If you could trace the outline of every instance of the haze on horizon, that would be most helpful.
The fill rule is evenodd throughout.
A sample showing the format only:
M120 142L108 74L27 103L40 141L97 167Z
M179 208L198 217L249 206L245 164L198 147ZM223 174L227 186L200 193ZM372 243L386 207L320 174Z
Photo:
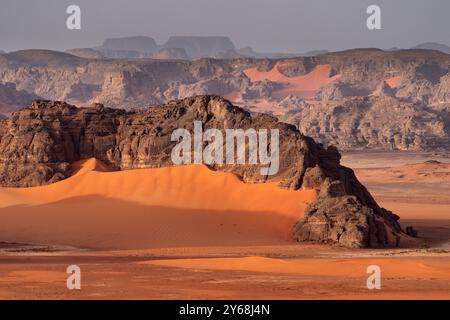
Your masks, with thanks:
M449 45L448 32L450 28L450 1L446 0L427 1L423 0L317 0L313 1L301 0L109 0L42 0L33 2L22 0L2 0L0 6L0 49L7 51L31 48L41 48L59 50L100 45L105 38L140 35L153 37L160 45L173 35L214 36L221 35L230 37L237 47L251 46L255 51L297 53L313 50L340 50L359 47L376 47L386 49L394 47L408 48L424 42L437 42ZM366 27L366 8L373 3L379 5L382 10L382 30L369 31ZM82 30L68 30L65 23L67 18L66 9L71 4L80 5L82 14Z

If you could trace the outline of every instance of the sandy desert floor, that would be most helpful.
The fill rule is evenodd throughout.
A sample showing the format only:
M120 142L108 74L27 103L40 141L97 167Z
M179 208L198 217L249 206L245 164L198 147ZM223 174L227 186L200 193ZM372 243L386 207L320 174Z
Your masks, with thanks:
M245 185L230 174L214 172L200 166L109 172L106 167L92 159L77 165L78 172L72 178L47 186L23 189L0 188L0 299L7 299L135 299L418 299L450 299L450 159L441 154L401 153L351 153L343 155L343 163L356 169L356 174L382 205L400 215L403 226L413 225L419 232L420 238L397 249L349 249L327 246L293 243L286 235L306 204L316 198L313 190L290 191L278 189L274 184ZM381 267L382 287L379 291L366 289L367 267L374 264ZM81 290L67 290L66 285L66 267L74 264L81 268Z

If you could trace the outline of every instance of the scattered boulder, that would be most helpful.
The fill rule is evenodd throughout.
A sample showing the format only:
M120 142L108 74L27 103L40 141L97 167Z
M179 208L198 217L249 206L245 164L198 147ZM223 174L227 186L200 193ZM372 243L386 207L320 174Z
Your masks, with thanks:
M407 226L409 227L406 227L406 234L412 237L417 238L418 236L418 231L411 226Z

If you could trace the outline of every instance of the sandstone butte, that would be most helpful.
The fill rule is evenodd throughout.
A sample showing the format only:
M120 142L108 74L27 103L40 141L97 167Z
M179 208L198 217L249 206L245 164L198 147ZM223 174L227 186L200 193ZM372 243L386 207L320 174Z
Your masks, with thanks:
M325 148L310 138L301 134L294 126L280 122L273 116L262 114L253 115L218 96L197 96L179 100L174 100L162 105L141 110L128 111L108 108L98 104L90 108L78 108L63 102L42 100L34 101L31 106L15 112L7 119L0 121L0 183L13 196L20 196L21 187L51 186L66 179L72 184L81 176L76 176L76 165L79 161L94 158L98 161L100 168L105 167L117 171L158 168L160 175L172 165L170 154L175 142L171 141L171 133L178 128L185 128L192 131L194 121L202 121L204 128L278 129L280 133L280 167L278 173L272 176L260 176L260 165L213 165L199 169L192 174L192 168L185 167L186 173L178 173L176 178L191 172L191 179L172 180L163 190L167 194L181 188L177 183L192 184L191 188L201 188L202 179L217 171L213 176L219 177L224 171L228 178L220 178L216 184L223 183L222 179L236 179L232 186L249 195L246 207L256 210L267 204L266 210L273 210L292 219L293 228L285 231L296 240L336 244L348 247L397 247L401 238L408 237L401 228L398 216L379 206L367 190L357 179L352 170L340 165L340 154L333 145ZM189 199L189 194L180 195L177 201L169 197L155 197L154 205L164 206L168 205L198 207L203 202L207 208L213 209L232 200L229 190L221 195L216 185L203 198ZM293 202L292 194L298 196L298 206ZM108 184L104 181L97 186L106 189ZM251 191L257 183L262 187L255 191ZM68 190L76 188L76 184L70 186ZM264 203L263 198L273 198ZM94 178L90 183L96 186ZM289 190L291 195L283 194ZM210 203L218 203L215 207ZM277 210L276 203L280 204Z

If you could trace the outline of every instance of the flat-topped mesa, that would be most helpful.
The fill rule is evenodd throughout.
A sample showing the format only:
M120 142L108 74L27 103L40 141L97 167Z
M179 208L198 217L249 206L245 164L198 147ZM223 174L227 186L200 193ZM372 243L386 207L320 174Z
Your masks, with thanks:
M171 153L178 141L172 141L171 136L175 129L185 129L194 133L194 122L200 121L204 129L217 129L223 131L230 129L279 130L279 171L273 175L261 175L262 164L214 164L208 166L213 170L232 172L246 183L279 182L280 187L294 189L313 188L318 191L318 198L309 205L303 217L294 227L294 238L299 241L313 241L323 243L335 243L350 247L375 247L396 246L403 234L396 215L379 207L366 189L359 182L351 169L341 166L339 153L335 147L324 148L312 139L301 134L294 126L280 122L273 116L263 114L253 115L218 96L196 96L139 111L128 111L106 108L99 104L91 108L77 108L62 102L50 101L35 101L32 106L13 113L9 119L0 121L0 185L5 186L28 187L56 182L71 175L70 164L78 160L94 157L119 170L168 166L173 165Z

